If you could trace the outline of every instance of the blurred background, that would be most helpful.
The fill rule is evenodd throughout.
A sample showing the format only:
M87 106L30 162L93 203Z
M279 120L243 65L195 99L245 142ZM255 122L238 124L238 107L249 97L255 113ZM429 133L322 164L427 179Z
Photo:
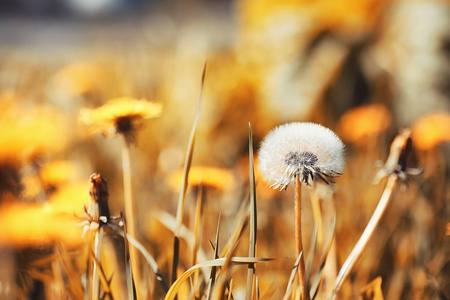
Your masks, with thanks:
M83 205L89 203L88 178L94 172L100 172L109 183L111 215L117 215L124 209L121 153L123 144L119 137L107 138L99 134L92 134L79 117L81 109L98 107L119 96L143 99L162 104L163 112L159 118L144 120L136 133L136 144L131 148L133 189L140 238L156 260L168 281L171 266L172 234L159 219L163 212L175 215L181 184L174 174L183 167L190 131L196 115L203 64L208 61L203 97L192 167L214 169L210 174L205 171L205 194L201 246L210 260L213 256L208 240L214 240L218 214L222 212L222 246L229 239L239 207L248 200L248 122L252 124L255 155L264 136L274 127L287 122L310 121L329 127L342 138L347 148L347 168L332 189L306 189L304 207L305 248L309 247L314 225L312 198L318 193L323 214L325 235L333 213L332 202L336 205L336 234L319 298L324 299L338 270L355 244L370 218L384 188L384 182L372 184L381 163L386 160L392 140L402 128L412 128L413 149L408 166L423 168L422 174L397 187L393 200L376 233L342 291L342 299L357 298L369 282L380 276L382 293L386 299L447 299L450 295L450 210L449 206L450 108L450 2L417 0L319 0L315 1L289 0L195 1L55 0L22 1L0 1L0 195L0 294L2 299L61 299L69 272L79 284L64 297L75 298L83 287L84 262L79 256L83 251L82 229L73 213L81 214ZM293 189L281 192L271 190L257 172L258 232L258 256L288 258L257 265L261 299L280 299L284 293L294 260ZM198 188L193 180L187 192L185 225L193 231L193 215ZM124 276L113 263L107 272L114 273L112 284L117 295L123 295ZM157 299L165 295L152 278L147 297ZM236 267L236 299L239 299L240 278L245 282L246 269ZM236 254L247 256L248 242L243 238ZM192 266L188 253L182 259L180 273ZM113 250L105 250L105 259L118 260ZM111 238L111 249L118 249L117 240ZM149 268L143 267L148 276L152 276Z

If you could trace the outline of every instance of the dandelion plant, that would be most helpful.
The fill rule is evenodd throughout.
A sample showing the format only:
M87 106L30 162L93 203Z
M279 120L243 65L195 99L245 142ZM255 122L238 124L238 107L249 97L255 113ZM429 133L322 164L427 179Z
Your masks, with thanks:
M136 132L140 127L143 120L158 117L162 111L162 107L160 104L136 99L123 97L110 100L104 105L95 109L83 109L80 113L80 120L91 128L93 132L100 132L107 136L119 134L124 138L124 146L122 152L123 178L124 190L125 214L127 221L129 234L133 237L137 238L137 233L136 222L132 192L131 171L131 158L130 154L131 146L134 145ZM137 288L138 293L141 293L140 285L141 281L140 267L138 254L135 248L131 248L130 252L132 269Z
M345 165L344 158L344 145L334 132L320 125L312 123L289 123L278 127L271 131L265 138L261 146L259 153L259 168L269 183L271 188L283 190L287 189L288 185L295 181L295 197L294 201L295 219L295 236L297 256L303 252L301 224L301 182L309 185L313 181L318 179L328 184L333 183L333 178L337 177L342 174ZM308 281L305 277L305 270L304 255L302 255L299 264L299 271L300 287L303 299L310 299Z

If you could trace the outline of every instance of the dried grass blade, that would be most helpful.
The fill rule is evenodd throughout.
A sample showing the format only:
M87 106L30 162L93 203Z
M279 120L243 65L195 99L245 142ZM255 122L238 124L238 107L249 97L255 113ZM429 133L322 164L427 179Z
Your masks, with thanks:
M216 266L216 267L220 266L224 266L228 258L217 258L219 259L210 260L199 263L186 271L172 284L169 290L166 295L165 299L170 300L175 298L181 285L198 269L203 268ZM274 261L280 258L262 258L240 257L231 257L231 264L241 265L244 264L253 264L263 262Z
M227 285L229 290L230 295L231 291L230 284L226 283L231 274L231 267L230 269L231 260L236 251L237 247L239 243L239 240L232 240L229 242L232 242L231 250L227 253L225 262L222 268L222 273L224 273L224 275L220 277L216 287L213 299L223 299L224 289L225 285Z
M249 216L248 212L249 208L249 202L247 201L243 201L241 206L236 214L235 223L233 227L234 229L229 240L229 241L226 246L222 251L221 256L228 256L231 248L232 250L234 246L234 245L237 241L241 239L242 235L246 228L249 222Z
M212 290L214 286L216 275L216 268L214 265L211 269L210 275L210 279L207 292L207 298L208 300L210 299ZM215 259L219 258L218 253L219 236L220 230L220 224L221 212L219 212L218 222L216 232L216 237L214 247L214 259Z
M228 300L234 299L232 296L233 280L234 279L231 279L229 285L229 287Z
M123 216L123 214L121 211L121 218L123 221L124 226L123 231L119 228L116 228L116 232L117 230L123 234L121 234L124 239L125 257L125 268L126 272L127 290L128 299L132 299L136 300L136 292L132 273L129 246L129 239L128 239L124 237L129 236L127 232L127 224L126 220ZM107 224L110 228L113 224L107 223Z
M57 250L60 257L60 261L61 267L67 279L69 287L68 288L69 292L72 296L72 298L78 299L82 299L84 295L83 292L83 286L80 277L76 268L73 261L69 259L72 259L72 255L65 253L68 251L59 244L55 248Z
M312 300L314 300L318 293L319 288L321 283L322 283L323 275L324 270L326 261L332 245L334 239L336 222L336 210L334 206L334 201L333 203L333 216L331 224L330 232L329 237L327 240L327 246L322 254L320 264L318 269L315 274L314 279L311 286L310 294L312 298Z
M195 140L197 127L200 115L201 107L202 94L206 71L207 64L205 62L202 75L201 82L200 92L197 111L196 116L191 132L188 146L188 150L186 154L182 183L179 200L178 202L176 220L177 220L176 225L174 232L174 248L173 250L174 254L172 262L172 278L171 282L175 281L177 277L176 271L177 272L179 252L179 236L182 224L182 219L184 211L185 201L185 197L188 184L188 177L193 155L194 147Z
M249 156L250 196L250 226L249 249L249 257L255 257L256 253L257 226L257 211L256 200L255 177L254 171L253 152L253 144L251 124L249 122ZM248 300L252 299L252 291L254 290L253 283L254 278L255 274L255 265L248 265L247 282L247 286L246 299Z
M161 210L162 211L156 211L152 216L163 225L168 229L174 232L176 224L176 218L172 215L166 212ZM194 248L194 239L195 241L194 235L188 228L182 225L180 232L180 236L186 241L189 248L192 249ZM208 259L205 253L202 248L199 248L197 258L198 261L204 261ZM204 273L204 278L208 278L208 274Z
M303 252L299 252L301 253L298 255L291 272L290 277L288 281L288 283L285 294L283 298L283 300L288 300L290 296L292 293L294 285L294 281L298 272L298 271L300 260L303 254Z
M203 204L202 206L203 198L203 187L204 186L200 185L198 190L196 207L195 220L194 228L194 232L193 255L193 264L194 266L197 262L197 257L199 245L201 224L202 216Z
M162 276L158 266L155 259L153 257L145 248L141 243L134 238L128 234L126 234L127 238L128 239L125 239L126 246L125 246L127 250L129 244L127 243L131 243L144 257L154 273L155 273L156 277L164 291L165 292L166 292L170 289ZM115 225L110 223L107 223L108 227L112 228L115 232L123 237L125 236L125 232L122 229Z
M97 267L100 281L102 284L102 285L105 295L108 295L112 300L114 299L112 294L110 286L110 282L107 278L99 259L96 257L95 253L91 252L92 258L93 256L94 265ZM93 298L93 299L97 299L98 297L97 298Z
M306 276L306 280L309 280L311 273L312 266L314 259L314 255L316 251L317 247L318 239L318 228L317 223L314 227L313 232L311 236L311 240L309 249L308 250L308 256L307 256L305 272ZM308 287L309 285L309 281L307 285Z
M398 179L396 174L393 174L388 177L388 181L378 204L369 222L360 238L355 246L344 263L340 270L337 278L335 282L332 294L329 299L334 299L343 283L349 274L352 268L363 251L385 211L390 199L394 188Z
M199 280L198 280L192 285L192 289L191 289L189 294L187 300L199 299L201 297L196 295L200 288L203 282ZM199 273L197 272L196 271L194 275L196 275Z

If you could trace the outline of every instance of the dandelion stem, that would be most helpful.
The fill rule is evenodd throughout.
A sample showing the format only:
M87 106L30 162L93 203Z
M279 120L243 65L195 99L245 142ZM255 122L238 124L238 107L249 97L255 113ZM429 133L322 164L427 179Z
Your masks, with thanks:
M98 299L100 295L100 282L98 266L95 262L93 265L92 278L92 298L90 299ZM101 261L101 250L103 235L104 232L102 227L101 227L96 230L94 244L94 250L95 260L100 261Z
M302 242L301 225L301 184L299 175L295 175L295 208L294 206L295 211L295 228L296 250L298 256L303 250ZM304 255L302 255L300 259L299 265L298 272L300 283L300 287L302 295L302 300L309 300L310 298L309 294L309 290L305 276L305 268Z
M122 150L123 176L124 194L125 210L125 214L127 225L127 230L129 235L137 239L136 221L134 213L134 210L132 194L132 188L130 158L130 144L125 140L125 145ZM141 277L140 267L138 253L134 247L130 247L130 258L132 271L136 288L137 294L141 295L142 292L140 283Z
M340 270L338 275L336 279L332 294L330 295L330 299L334 299L338 293L343 283L350 273L350 272L357 260L361 255L369 240L378 224L385 212L390 199L394 188L397 181L397 175L393 174L388 177L388 181L378 204L369 222L360 238L345 262Z

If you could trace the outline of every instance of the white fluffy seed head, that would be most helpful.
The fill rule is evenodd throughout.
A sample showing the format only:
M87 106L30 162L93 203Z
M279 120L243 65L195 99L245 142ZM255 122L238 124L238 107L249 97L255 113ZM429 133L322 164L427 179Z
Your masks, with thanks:
M333 183L332 179L342 174L345 165L344 154L344 145L338 136L331 130L318 124L312 123L302 123L298 122L282 125L277 127L268 133L261 145L259 152L259 162L258 166L260 171L271 185L272 188L278 189L286 189L289 184L295 179L295 176L299 176L301 181L309 184L310 180L314 180L319 179L328 184Z

